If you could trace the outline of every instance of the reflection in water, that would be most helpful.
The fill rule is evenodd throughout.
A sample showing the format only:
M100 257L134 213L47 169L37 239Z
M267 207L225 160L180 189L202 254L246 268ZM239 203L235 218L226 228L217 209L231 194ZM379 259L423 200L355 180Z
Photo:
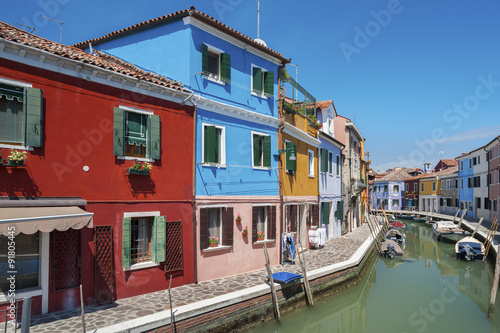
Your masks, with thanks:
M402 259L377 258L369 263L359 284L343 291L315 301L316 306L312 309L305 307L283 314L281 324L271 321L253 329L248 332L413 332L500 332L500 305L497 304L495 315L488 319L487 314L494 269L493 264L489 262L480 262L460 261L455 259L454 244L438 242L433 238L431 228L423 224L403 220L406 224L407 245Z

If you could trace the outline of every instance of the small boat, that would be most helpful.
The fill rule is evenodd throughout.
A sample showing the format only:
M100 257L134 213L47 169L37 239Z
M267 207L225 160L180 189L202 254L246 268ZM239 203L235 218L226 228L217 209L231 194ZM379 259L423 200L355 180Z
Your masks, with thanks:
M471 236L469 236L462 239L456 243L455 248L457 259L464 259L470 261L480 261L484 260L485 254L485 248L482 242Z
M391 222L389 226L389 230L390 229L404 230L405 228L405 224L398 220L394 220L396 221Z
M430 219L424 223L426 224L424 225L431 227L437 222L437 221Z
M420 222L424 223L431 220L431 218L429 217L425 217L425 216L423 217L418 217L414 218L415 223L416 222Z
M398 230L396 229L391 229L387 231L384 237L386 239L396 241L399 245L404 246L406 242L406 238L405 235Z
M415 214L411 214L399 213L401 214L396 214L394 215L398 218L411 219L411 220L415 218L416 215Z
M449 242L453 243L457 242L466 237L470 235L469 233L452 222L450 221L438 221L432 226L433 230L433 234L439 242L440 241Z
M403 251L400 245L395 241L386 239L381 243L380 248L380 254L385 257L393 258L396 257L400 257L403 255Z

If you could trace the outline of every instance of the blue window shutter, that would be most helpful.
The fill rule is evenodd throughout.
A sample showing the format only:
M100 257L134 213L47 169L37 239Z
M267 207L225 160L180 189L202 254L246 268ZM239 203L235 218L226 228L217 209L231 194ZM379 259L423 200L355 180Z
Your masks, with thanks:
M132 218L128 217L127 218L123 218L122 239L122 268L126 268L131 266L131 219Z
M42 90L34 88L26 88L26 98L25 102L26 118L26 146L37 147L42 147L42 117L43 103Z

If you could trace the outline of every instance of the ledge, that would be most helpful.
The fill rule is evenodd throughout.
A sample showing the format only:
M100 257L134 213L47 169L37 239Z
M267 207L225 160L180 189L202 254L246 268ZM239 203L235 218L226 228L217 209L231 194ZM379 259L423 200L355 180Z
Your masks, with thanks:
M216 247L211 247L203 249L201 250L205 253L211 252L215 252L229 249L232 247L230 246L224 245L220 245Z

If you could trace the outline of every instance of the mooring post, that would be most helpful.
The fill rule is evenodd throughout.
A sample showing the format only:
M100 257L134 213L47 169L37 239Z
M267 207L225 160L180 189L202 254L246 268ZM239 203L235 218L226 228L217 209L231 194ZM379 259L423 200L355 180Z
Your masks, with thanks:
M488 312L488 317L490 317L493 315L496 298L497 290L499 282L500 274L500 254L499 256L500 251L497 251L497 258L495 268L495 272L492 290L491 292L490 301Z
M84 314L84 306L83 293L82 284L80 284L80 291L81 307L81 311L82 329L83 329L82 332L85 333L86 331L85 319Z
M461 226L464 216L467 211L467 209L464 209L461 215L460 222L459 220L458 227L462 227Z
M279 321L280 321L280 317L279 304L277 299L276 292L274 286L274 281L271 270L269 257L266 244L264 244L264 248L263 246L265 256L267 273L268 274L271 288L272 296L272 301L274 310L275 318Z
M27 298L23 298L22 312L21 329L21 333L29 333L30 331L30 326L31 306L31 297L25 297ZM17 332L17 328L16 326L16 330ZM17 312L16 315L17 317Z
M460 210L458 208L457 211L453 219L453 223L457 222L456 221L456 219L458 215Z
M175 326L174 328L175 324L173 314L172 302L171 295L171 289L172 275L170 275L170 279L168 291L169 297L169 303L171 319L171 332L174 332Z
M301 258L301 254L298 250L297 253L299 259L299 263L301 267L303 275L304 280L304 284L305 290L309 305L313 307L314 303L311 292L308 280L305 259L304 262ZM299 240L299 246L301 249L301 245Z
M474 236L478 230L484 218L482 217L481 217L472 234L471 237L475 237Z
M496 232L498 228L497 218L496 216L493 222L486 238L484 244L486 247L485 253L485 257L487 257L488 254L494 238L496 234Z

